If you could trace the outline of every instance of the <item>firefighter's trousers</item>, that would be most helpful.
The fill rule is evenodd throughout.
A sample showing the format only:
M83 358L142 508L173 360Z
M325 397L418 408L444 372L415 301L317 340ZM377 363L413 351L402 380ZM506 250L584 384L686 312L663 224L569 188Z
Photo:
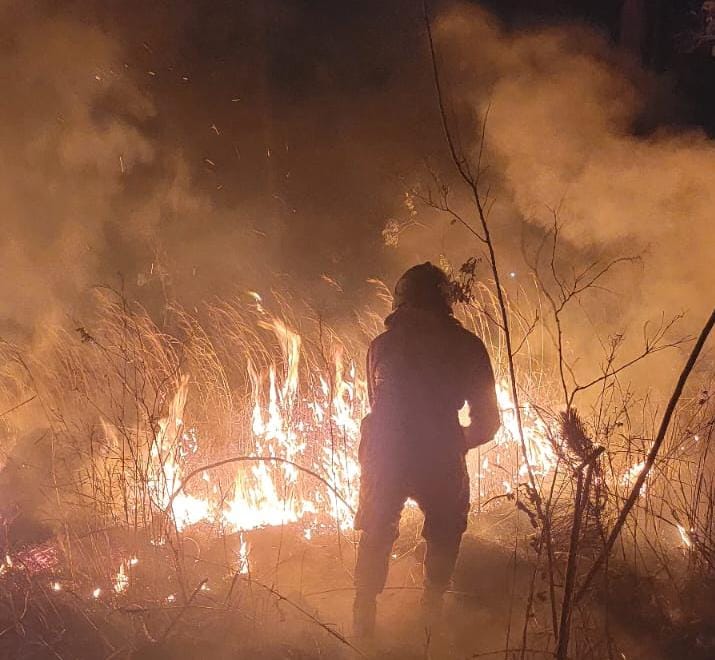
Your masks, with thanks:
M425 589L442 592L448 587L456 562L462 535L466 529L469 506L469 482L464 453L455 451L450 453L421 452L400 456L380 456L377 452L363 460L359 504L355 522L356 529L362 530L355 571L355 585L359 595L369 597L379 594L385 586L393 543L398 535L401 512L407 499L411 498L419 505L425 517L422 535L426 542L424 565Z

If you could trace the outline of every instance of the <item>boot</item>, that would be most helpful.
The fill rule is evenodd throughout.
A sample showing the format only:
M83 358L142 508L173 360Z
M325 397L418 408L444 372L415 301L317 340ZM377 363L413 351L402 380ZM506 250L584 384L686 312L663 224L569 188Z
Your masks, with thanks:
M436 625L441 618L444 592L449 588L458 553L461 537L460 533L440 539L437 543L429 539L426 544L426 550L423 568L424 574L424 590L421 603L423 620L429 626Z
M356 595L353 607L353 631L355 636L361 638L369 638L374 635L376 618L376 597L372 595L358 592Z

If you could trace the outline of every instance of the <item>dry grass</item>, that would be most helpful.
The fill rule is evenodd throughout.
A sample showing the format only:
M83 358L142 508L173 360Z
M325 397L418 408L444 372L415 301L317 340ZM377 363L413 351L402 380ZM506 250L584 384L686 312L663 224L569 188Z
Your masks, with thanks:
M159 455L179 457L187 472L208 462L255 451L251 422L256 376L275 364L280 372L288 368L282 344L265 326L267 317L250 298L216 302L193 314L173 306L160 329L146 311L106 289L99 292L96 317L81 330L58 331L30 356L13 346L2 346L2 396L4 447L0 489L12 495L3 506L3 549L14 565L3 564L0 643L19 657L170 657L181 647L187 656L308 657L358 654L330 614L345 624L355 539L327 519L311 543L303 539L304 524L252 533L251 575L239 572L240 535L216 522L181 529L158 497L162 463L155 460L157 440L183 374L191 376L185 413L192 434L174 433ZM472 534L495 540L505 553L504 583L512 586L496 594L504 647L520 658L551 650L566 577L575 509L582 507L574 574L577 583L600 550L630 488L628 470L643 459L653 437L659 407L647 399L639 400L607 371L582 415L581 442L568 444L559 424L558 375L539 298L522 292L510 305L517 380L527 422L537 420L557 459L553 469L535 477L543 512L538 516L521 464L518 444L506 444L498 450L487 448L470 457L475 482ZM713 577L713 508L715 489L710 441L713 433L712 383L699 381L680 404L666 443L606 568L587 598L575 606L571 653L572 657L615 657L625 648L634 657L633 633L618 614L626 594L660 604L645 609L689 648L709 643L690 620L714 616L699 595ZM350 337L339 336L309 310L274 295L273 309L302 336L300 391L315 392L326 384L332 399L339 379L333 357L348 370L352 356L360 356L375 319L366 315ZM331 484L334 476L321 459L327 444L337 466L354 456L354 441L328 418L299 459ZM490 344L498 372L504 373L506 359L502 335L494 321L497 302L488 287L477 287L465 318ZM196 478L189 491L223 501L231 497L236 479L236 464L216 469L210 485ZM606 449L593 463L593 475L585 495L578 496L578 465L596 444ZM318 591L342 584L341 602L318 609L305 596L308 585ZM114 593L118 566L136 555L140 563L127 568L128 589ZM398 556L408 558L417 542L413 526L399 545ZM297 488L322 489L310 475L301 474ZM414 567L401 585L418 584ZM515 485L512 495L504 494L503 480ZM354 482L341 495L353 501ZM486 457L492 471L482 469Z

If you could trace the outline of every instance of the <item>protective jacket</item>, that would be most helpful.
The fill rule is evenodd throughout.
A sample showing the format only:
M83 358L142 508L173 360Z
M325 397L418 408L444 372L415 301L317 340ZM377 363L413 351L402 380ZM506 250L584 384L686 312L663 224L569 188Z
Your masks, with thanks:
M491 440L499 425L499 419L492 367L482 340L464 328L453 316L415 307L401 306L385 320L387 330L373 341L368 351L367 365L368 385L371 414L366 420L365 443L377 442L385 445L372 450L429 453L465 451ZM458 412L467 402L469 425L463 433L460 427ZM368 450L366 446L361 448L362 455ZM372 439L376 432L381 439Z

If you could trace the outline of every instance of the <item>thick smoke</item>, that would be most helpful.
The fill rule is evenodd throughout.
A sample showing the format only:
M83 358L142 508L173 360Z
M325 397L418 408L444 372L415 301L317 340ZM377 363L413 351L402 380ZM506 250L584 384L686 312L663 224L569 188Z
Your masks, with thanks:
M659 85L611 51L601 37L583 28L548 28L509 35L481 12L465 9L448 14L439 21L440 38L450 52L451 71L457 71L456 93L472 107L483 109L489 102L488 139L496 168L503 179L502 200L511 204L523 220L550 228L553 219L550 209L559 209L564 235L578 263L579 253L597 250L644 257L642 272L629 272L629 288L636 287L627 304L637 304L642 317L655 313L691 312L698 323L713 303L706 291L712 274L714 192L711 182L715 167L715 145L698 131L676 131L665 126L652 128L647 134L635 135L636 129L662 110L652 105L668 101L656 95Z
M4 91L0 107L1 162L0 196L2 200L4 237L0 251L2 264L3 330L16 326L24 333L31 332L34 321L50 321L51 316L70 312L85 288L94 283L109 250L107 230L118 217L114 204L123 187L123 177L154 161L156 148L134 125L153 115L152 101L118 78L118 45L95 28L75 21L56 18L46 20L29 10L5 23L1 69ZM123 116L99 117L94 112L103 98L111 92L121 96Z
M425 177L425 160L454 184L440 129L421 14L411 2L369 3L359 8L337 3L306 4L288 2L223 4L114 2L32 3L3 8L0 191L4 211L2 335L37 340L48 322L74 323L84 317L92 285L112 284L157 310L168 296L188 303L245 289L291 286L335 318L348 315L362 295L366 277L393 278L416 258L437 260L443 251L454 262L481 249L436 213L404 207L405 192ZM622 268L610 283L619 295L603 295L597 310L604 316L637 324L647 318L687 310L696 325L710 302L705 290L711 274L714 149L705 136L671 130L650 110L661 84L619 60L604 39L584 27L564 26L509 33L489 14L470 5L436 11L435 32L450 108L464 145L475 146L479 116L489 103L487 173L497 200L493 217L503 268L526 277L522 254L551 224L550 208L560 208L566 254L575 266L595 256L643 255L641 265ZM382 231L389 218L410 219L395 248L384 244Z
M407 20L393 26L379 18L407 16L407 2L384 10L375 2L375 17L353 8L354 20L332 5L312 8L290 3L244 2L201 7L192 2L161 4L137 2L106 3L82 1L70 3L43 2L4 7L3 16L3 191L6 226L3 331L10 338L38 339L51 319L73 324L83 319L93 285L110 284L157 310L168 296L192 305L210 296L290 284L333 315L352 306L322 275L355 292L368 276L385 275L380 229L402 197L400 174L414 170L433 125L432 106L417 95L423 62L404 58L405 43L422 44L418 20Z
M643 328L648 321L651 333L662 321L684 315L669 338L695 333L712 308L712 296L708 291L715 247L712 217L715 197L710 181L715 170L715 146L700 130L677 128L665 120L677 118L677 103L669 89L670 81L647 74L590 28L574 25L509 31L485 11L464 4L435 18L436 47L449 124L459 146L476 161L482 119L486 118L486 145L483 158L482 192L490 189L492 227L504 276L514 297L521 286L533 292L529 266L545 233L553 230L555 216L560 226L557 266L566 280L592 262L605 264L620 257L638 257L637 261L620 264L565 312L566 355L578 374L588 380L609 349L612 337L624 338L623 352L635 354L644 347ZM449 226L449 216L439 224L431 220L405 240L406 248L427 257L424 246L438 245L457 262L479 249L459 227ZM655 362L663 371L663 385L667 388L682 357L673 351ZM457 180L448 177L456 209L477 224ZM654 363L648 361L647 384L654 384ZM545 263L546 282L555 288ZM482 275L489 277L489 268L482 267Z

